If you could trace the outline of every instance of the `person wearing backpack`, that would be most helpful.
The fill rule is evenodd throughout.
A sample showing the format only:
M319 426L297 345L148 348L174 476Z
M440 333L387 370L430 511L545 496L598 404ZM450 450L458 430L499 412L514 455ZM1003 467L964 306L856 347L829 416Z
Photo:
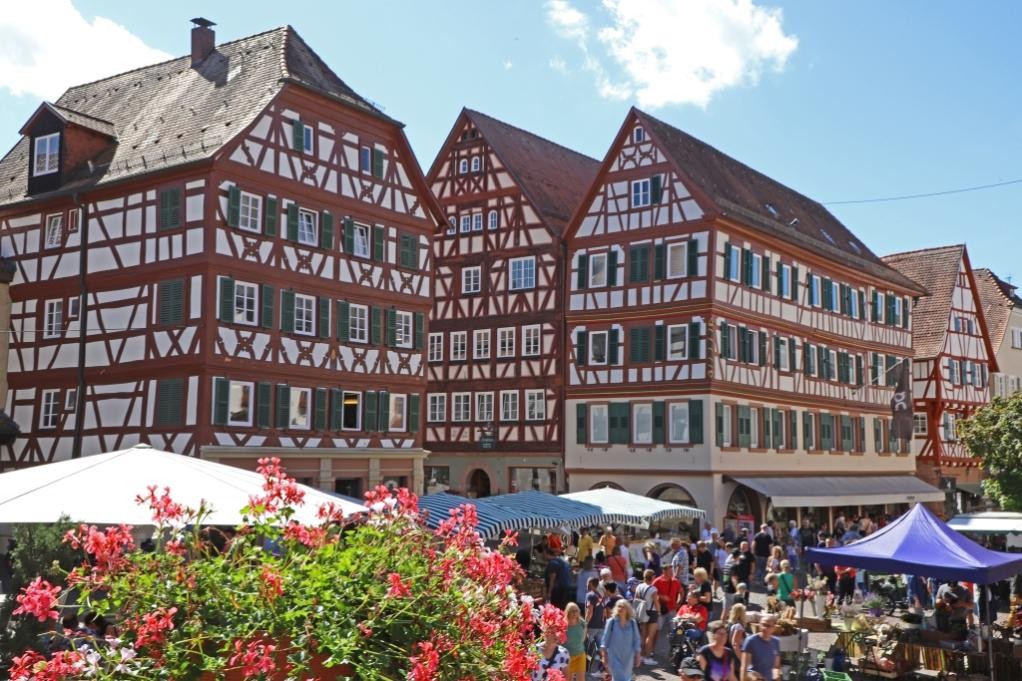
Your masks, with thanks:
M611 681L632 681L635 667L639 665L641 658L641 639L631 606L627 601L619 600L615 605L612 616L608 618L600 644L601 655L604 667L610 674Z
M632 603L642 640L642 661L646 664L651 665L656 664L653 653L659 627L659 601L657 589L652 584L656 575L652 569L646 569L643 575L643 583L637 586Z

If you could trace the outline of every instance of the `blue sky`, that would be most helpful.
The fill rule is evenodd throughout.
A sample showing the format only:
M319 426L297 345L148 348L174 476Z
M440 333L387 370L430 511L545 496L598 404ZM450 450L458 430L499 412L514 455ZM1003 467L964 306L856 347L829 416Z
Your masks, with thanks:
M0 15L0 147L12 146L22 123L43 98L54 99L65 86L150 62L162 52L177 56L188 52L189 18L204 15L217 22L218 40L230 40L289 22L350 85L404 123L421 164L427 169L462 105L475 108L601 159L630 105L637 105L815 199L826 202L934 192L1022 178L1022 41L1017 40L1022 4L1008 1L974 4L946 1L787 2L631 0L555 0L551 2L390 1L317 3L199 2L154 3L41 0ZM1022 285L1021 183L995 189L908 201L830 206L837 216L878 254L965 241L974 266L986 266ZM42 27L57 31L56 40L43 40Z

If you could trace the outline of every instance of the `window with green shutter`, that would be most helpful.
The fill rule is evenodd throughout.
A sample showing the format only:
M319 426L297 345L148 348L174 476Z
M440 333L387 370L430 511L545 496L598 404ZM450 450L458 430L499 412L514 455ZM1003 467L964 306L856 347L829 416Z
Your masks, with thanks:
M608 407L608 414L609 436L610 444L630 444L631 440L630 427L630 403L610 403Z
M617 275L618 253L615 247L611 247L608 252L607 257L607 286L617 286Z
M226 425L228 421L229 400L230 385L228 379L218 377L213 380L213 402L214 406L213 415L213 423L216 425Z
M290 423L290 390L288 384L277 384L276 389L276 403L277 401L276 426L277 429L286 429Z
M328 211L322 211L320 217L320 246L325 249L333 249L334 223L332 213Z
M372 150L372 175L377 178L383 178L384 172L384 152L380 149L374 147Z
M663 194L663 177L658 174L651 177L651 189L650 193L651 199L651 203L657 204L662 202Z
M738 430L738 446L748 448L751 444L751 410L749 406L743 405L737 406L738 416L737 420Z
M663 280L666 276L666 245L661 243L654 246L654 280Z
M365 432L376 432L378 428L377 408L378 396L376 391L366 391L364 395L363 404L363 426L362 430Z
M344 342L350 341L350 304L346 301L337 301L336 306L336 331L335 335L337 340Z
M304 131L305 125L299 120L295 118L292 122L292 136L291 140L292 144L292 149L296 151L303 151L305 146L304 141L305 136Z
M662 324L657 324L654 328L654 353L653 355L654 361L663 361L666 357L666 326Z
M159 191L158 200L158 214L157 229L161 231L177 228L181 226L181 204L182 204L180 188L170 188Z
M576 366L585 366L588 361L588 333L584 330L576 330L575 355Z
M316 388L313 392L313 425L315 430L320 431L326 430L327 424L327 390L323 388Z
M649 246L644 244L642 245L634 245L629 248L628 262L629 278L629 283L635 283L646 282L649 278Z
M666 409L664 401L654 401L652 405L652 444L663 444L665 441L665 429L666 419L665 415Z
M607 350L607 361L610 366L619 364L619 331L616 327L612 327L608 331Z
M413 315L413 349L419 350L423 348L424 325L424 313L416 312Z
M378 225L373 227L372 234L372 258L374 261L381 262L385 261L385 229L381 226Z
M651 361L651 341L652 331L650 327L634 327L630 329L630 361L633 363L647 363Z
M287 208L287 227L286 236L287 240L298 242L298 229L299 209L298 204L292 201Z
M382 338L382 326L381 322L382 310L376 307L370 307L370 344L375 345L381 344Z
M588 284L588 269L589 255L581 253L577 257L577 266L576 289L579 290L584 290Z
M834 450L834 445L833 418L832 414L822 413L819 415L820 427L820 446L821 450L825 451Z
M256 426L262 428L269 428L272 424L271 420L272 410L272 384L268 382L261 382L257 384L256 405Z
M180 378L157 380L156 397L155 426L178 426L183 424L184 381Z
M163 326L169 326L183 323L184 317L184 279L175 279L159 282L157 289L158 323Z
M240 221L240 210L241 190L237 185L233 185L228 189L227 224L229 227L238 228Z
M689 425L689 444L703 444L704 439L703 408L703 400L699 399L688 399Z
M261 287L261 313L260 322L262 328L273 328L275 324L274 304L275 296L275 289L270 285L264 283Z
M265 201L265 209L263 219L263 235L272 237L276 236L279 217L278 208L278 201L276 197L267 197Z
M688 324L688 346L687 350L689 359L701 359L702 353L701 343L702 327L702 322L694 321Z
M410 235L400 235L399 242L399 264L403 267L413 269L417 269L417 237Z
M219 312L218 319L224 323L234 323L235 297L235 283L233 279L229 277L222 276L218 278L219 295L218 308Z
M699 276L699 270L698 266L699 258L699 249L698 242L696 239L692 239L687 242L686 249L687 262L686 267L686 275L689 277L694 277Z
M377 430L381 432L385 432L389 431L390 413L390 393L387 391L379 391L378 396L378 425Z
M293 333L294 329L295 303L295 292L290 290L281 290L281 330L286 333Z
M319 297L317 301L318 323L318 337L323 338L329 338L330 334L330 317L331 299L328 297Z
M587 444L587 405L584 403L576 403L576 444Z
M330 430L339 431L342 429L344 409L343 390L334 388L330 390Z
M789 444L788 442L788 447L793 450L798 449L798 429L797 412L793 410L788 412L789 421L788 434Z
M396 333L397 313L395 309L391 308L386 310L386 344L390 347L396 347Z
M799 268L795 266L792 266L791 271L792 271L791 278L791 299L797 301L799 294L798 290L799 280Z
M419 432L421 421L420 409L421 399L419 394L413 394L408 396L408 432Z

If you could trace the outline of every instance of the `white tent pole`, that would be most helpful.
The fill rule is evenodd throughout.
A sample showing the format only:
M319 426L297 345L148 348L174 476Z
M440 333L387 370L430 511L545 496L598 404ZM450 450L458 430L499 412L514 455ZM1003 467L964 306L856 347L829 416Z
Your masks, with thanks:
M988 650L990 669L990 675L991 681L996 681L995 663L993 647L993 639L992 620L993 614L992 609L993 603L992 594L990 589L990 585L983 585L982 587L985 591L986 598L987 624L987 634Z

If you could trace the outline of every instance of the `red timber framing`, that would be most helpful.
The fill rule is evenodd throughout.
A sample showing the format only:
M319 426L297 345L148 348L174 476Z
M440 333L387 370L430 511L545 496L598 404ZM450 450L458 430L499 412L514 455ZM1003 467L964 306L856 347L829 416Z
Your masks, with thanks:
M463 109L428 174L428 180L448 219L435 236L436 282L428 345L429 394L424 408L431 477L452 490L481 494L514 491L531 485L557 492L563 488L562 453L563 300L558 292L565 270L560 237L564 222L595 173L597 161L479 113Z
M913 473L908 448L889 437L893 367L911 356L910 300L924 289L887 267L820 205L655 118L633 109L624 121L591 188L566 228L566 412L575 426L566 436L566 467L571 490L584 489L609 479L640 495L679 486L717 519L724 515L733 487L728 478L739 475Z
M931 293L918 302L916 314L927 331L917 335L914 375L914 409L917 415L915 439L920 476L936 484L940 477L954 477L960 482L977 482L981 476L981 462L968 452L955 433L958 422L971 416L979 408L989 403L991 395L990 376L999 370L989 334L978 287L965 245L956 245L885 256L885 261L925 286Z
M1 453L0 467L9 468L121 448L142 441L177 452L250 465L260 456L277 455L293 463L295 475L314 485L354 493L384 481L422 488L424 356L432 289L431 239L442 218L399 123L329 92L273 79L277 94L251 112L211 158L194 165L141 174L74 194L67 192L0 206L0 238L19 266L11 292L13 298L9 407L25 435ZM309 49L289 28L253 37L286 52ZM63 214L64 232L47 243L48 215ZM72 230L72 208L88 218ZM79 340L84 328L83 365L79 374Z

